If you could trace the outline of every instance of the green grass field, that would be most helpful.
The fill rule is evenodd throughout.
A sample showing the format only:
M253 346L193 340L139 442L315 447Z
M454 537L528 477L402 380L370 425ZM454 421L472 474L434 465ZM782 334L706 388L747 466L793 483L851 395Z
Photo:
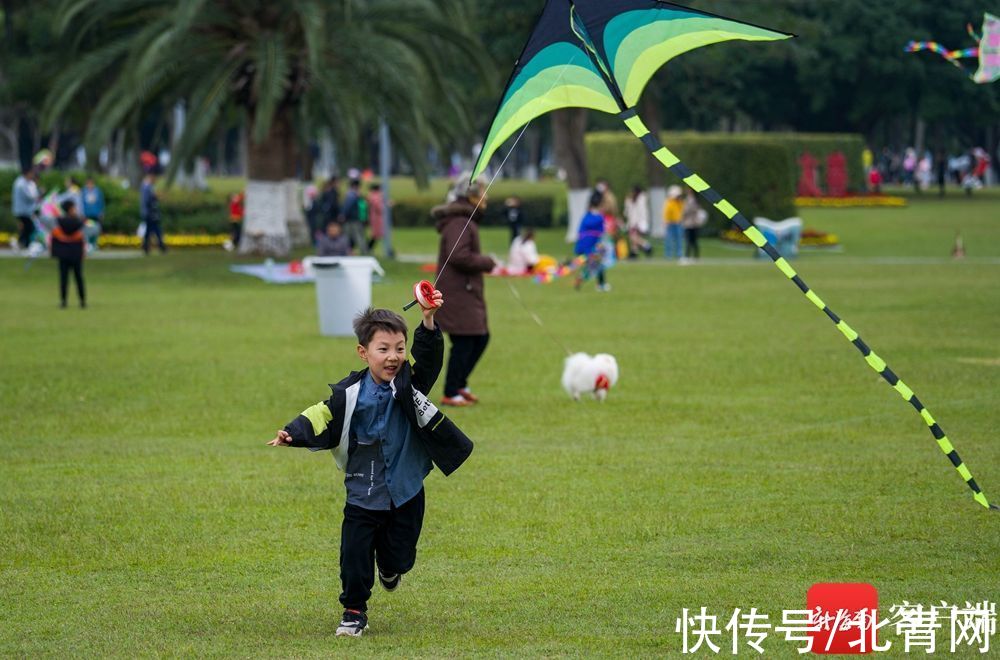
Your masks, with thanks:
M58 310L55 264L0 258L0 440L0 656L615 656L679 656L682 638L673 629L682 608L708 607L723 627L734 609L756 607L780 625L782 609L802 609L813 582L872 582L882 605L996 600L1000 591L1000 514L981 508L910 406L880 380L833 326L773 266L709 241L705 263L683 268L653 259L613 268L611 294L572 290L570 282L515 283L523 299L546 323L540 331L501 279L487 282L493 340L472 382L484 402L451 415L478 445L470 461L447 480L435 471L427 480L428 508L416 566L397 593L376 592L370 603L371 629L363 639L336 639L341 478L328 455L265 447L277 427L329 393L326 386L359 365L352 340L320 337L313 286L274 286L227 272L233 258L220 251L180 251L147 259L91 261L86 265L91 308ZM803 255L795 264L801 275L911 386L943 427L988 497L1000 503L1000 196L914 200L909 209L805 211L806 224L841 235L843 252ZM615 353L622 377L606 404L574 403L559 388L562 354L553 336L575 350ZM415 264L386 264L388 277L373 288L376 304L399 309L419 272ZM401 253L434 253L437 239L431 232L401 231L395 235ZM795 646L773 632L763 644L770 656L796 657ZM961 229L970 257L960 263L947 260L956 229ZM559 230L542 236L543 251L564 251ZM503 251L503 231L484 233L485 249ZM902 640L891 633L892 656L902 656ZM948 653L947 621L936 652Z

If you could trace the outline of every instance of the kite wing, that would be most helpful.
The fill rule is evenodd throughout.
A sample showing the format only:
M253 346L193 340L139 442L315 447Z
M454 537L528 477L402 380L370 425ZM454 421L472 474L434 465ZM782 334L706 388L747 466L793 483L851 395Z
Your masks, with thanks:
M581 46L580 42L573 32L569 18L570 3L566 0L548 0L540 17L512 72L497 109L473 172L473 179L487 167L491 157L507 138L533 119L554 110L569 107L580 107L611 113L619 112L618 105L597 67Z
M600 55L608 62L615 83L627 108L637 103L645 86L656 71L673 58L696 48L730 40L771 41L787 39L795 35L776 31L669 3L649 0L620 0L613 2L602 0L574 0L573 4L599 48Z
M514 68L473 171L473 177L478 176L503 142L529 121L552 110L570 107L580 107L615 114L635 105L648 81L658 69L675 56L698 47L734 39L765 41L784 39L792 35L654 0L547 0L541 16Z

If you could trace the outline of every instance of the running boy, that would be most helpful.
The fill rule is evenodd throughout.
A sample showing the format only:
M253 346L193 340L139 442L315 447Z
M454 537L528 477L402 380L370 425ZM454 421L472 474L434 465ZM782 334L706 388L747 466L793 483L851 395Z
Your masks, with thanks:
M282 429L268 445L306 447L313 451L330 449L339 468L345 471L346 499L342 526L340 559L342 590L340 601L345 609L336 636L360 636L368 626L367 607L377 567L379 581L386 591L396 590L403 575L413 567L424 514L423 480L435 464L447 476L463 463L472 451L472 442L428 400L427 396L442 368L444 345L441 331L434 322L434 314L443 303L442 293L435 291L431 308L423 310L423 323L415 329L412 349L414 364L407 362L407 325L401 316L389 310L370 308L357 316L353 326L358 339L357 352L368 368L351 374L332 387L332 397L309 408Z

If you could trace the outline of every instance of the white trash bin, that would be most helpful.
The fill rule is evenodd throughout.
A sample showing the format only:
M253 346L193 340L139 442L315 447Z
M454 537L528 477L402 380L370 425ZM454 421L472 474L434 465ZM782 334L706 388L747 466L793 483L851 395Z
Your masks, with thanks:
M354 336L352 321L356 315L371 305L372 272L385 275L379 263L374 257L309 257L304 260L304 266L315 273L317 301L321 334L325 336Z

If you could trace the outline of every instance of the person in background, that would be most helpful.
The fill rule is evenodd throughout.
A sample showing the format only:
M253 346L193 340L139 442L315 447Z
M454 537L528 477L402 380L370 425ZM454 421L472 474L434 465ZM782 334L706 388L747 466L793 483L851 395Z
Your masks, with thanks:
M231 240L233 249L238 249L242 231L242 224L244 216L244 192L236 192L231 194L229 200L229 219L231 231Z
M61 202L60 206L63 212L51 234L51 257L58 259L59 264L60 292L61 308L67 308L68 280L71 269L75 278L79 303L81 308L86 308L85 286L82 269L85 250L83 230L84 222L73 199L67 198Z
M318 227L319 223L318 218L319 204L318 206L319 191L315 183L310 181L303 187L302 194L302 207L309 230L310 241L314 245L316 244Z
M337 221L340 211L338 184L339 182L337 176L331 176L324 185L322 193L319 198L318 203L317 216L318 220L317 229L317 233L325 232L325 228L329 223Z
M368 220L370 233L370 237L368 243L368 252L373 253L375 247L384 236L385 226L385 214L384 199L380 184L374 182L370 187L367 197L368 211Z
M84 204L81 186L75 176L67 176L64 180L64 184L66 189L63 193L59 195L59 203L67 199L73 199L78 213L82 216Z
M937 183L939 188L939 197L945 197L947 172L948 168L948 159L943 150L937 150L935 157L935 166Z
M356 253L365 254L369 253L362 220L362 198L360 192L360 180L352 179L349 183L349 188L344 200L342 218L345 233Z
M156 177L154 173L150 172L145 175L140 192L140 218L145 224L145 232L143 238L143 252L148 255L152 236L156 235L161 253L165 253L167 249L164 242L161 224L161 218L158 198L155 191L155 181Z
M82 192L83 210L83 216L87 219L99 223L103 223L106 205L103 191L97 186L93 177L88 177L85 182L85 186Z
M601 199L599 210L600 215L611 218L615 223L620 219L620 215L618 201L607 180L602 178L597 180L595 185L594 192L600 194Z
M512 196L505 199L505 215L510 233L510 242L512 243L520 236L523 226L524 220L520 197Z
M649 257L652 252L652 247L646 238L650 230L649 203L647 194L640 185L635 185L625 200L624 207L624 214L627 224L629 243L629 259L635 259L640 251Z
M86 220L84 230L88 251L98 250L98 240L103 229L102 225L105 209L105 203L103 191L95 183L93 177L88 176L81 194L83 215Z
M325 233L317 236L317 252L318 256L349 256L351 249L350 240L344 235L342 225L336 222L333 222L327 225Z
M671 185L667 191L667 198L664 204L663 213L663 219L666 225L665 246L664 255L665 259L680 259L682 255L682 237L683 231L681 223L683 212L682 189L677 185Z
M707 220L707 212L698 205L696 192L691 187L686 187L681 223L684 232L685 244L685 253L681 263L689 263L689 260L696 260L700 258L700 252L698 242L700 227L704 225Z
M873 167L869 172L868 176L869 178L869 186L871 191L875 194L881 194L882 190L881 189L883 178L880 169L877 167Z
M442 404L448 406L469 406L480 400L468 386L468 380L486 348L490 338L484 289L484 274L490 272L497 265L492 258L481 253L478 223L486 207L486 183L482 178L470 182L470 175L461 173L446 197L446 203L432 209L432 216L437 219L436 228L440 236L436 287L449 297L450 304L438 312L437 319L442 330L450 335L451 349L447 367Z
M38 208L40 193L36 181L37 176L34 170L30 168L25 168L20 176L15 179L12 191L12 214L17 218L19 225L17 244L21 249L25 249L29 246L34 230L34 222L33 218Z
M604 264L605 258L604 250L608 248L604 239L606 226L605 217L601 211L602 194L596 190L592 194L589 204L588 212L581 221L578 232L578 237L574 247L574 253L585 260L581 266L574 284L575 289L579 290L584 281L594 277L597 283L597 291L602 292L610 291L611 287L606 281Z
M519 275L530 273L538 263L539 256L534 239L534 232L532 228L525 228L520 236L516 237L510 247L508 259L507 272L512 275Z

